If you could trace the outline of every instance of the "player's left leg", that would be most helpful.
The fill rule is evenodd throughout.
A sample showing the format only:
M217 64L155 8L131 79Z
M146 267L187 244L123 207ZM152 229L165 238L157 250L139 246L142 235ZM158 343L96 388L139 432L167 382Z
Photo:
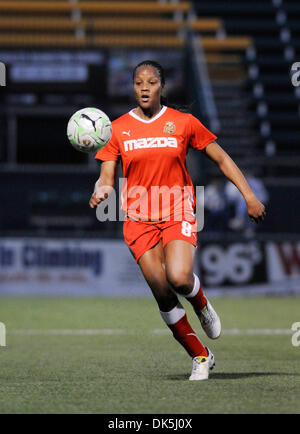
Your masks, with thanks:
M164 248L165 255L166 271L167 280L175 292L180 295L185 297L192 305L196 313L205 332L209 338L214 339L219 338L221 331L221 323L217 314L210 303L205 296L200 283L198 276L193 273L194 265L195 246L188 241L173 239L166 244ZM175 228L173 228L174 234L175 236Z

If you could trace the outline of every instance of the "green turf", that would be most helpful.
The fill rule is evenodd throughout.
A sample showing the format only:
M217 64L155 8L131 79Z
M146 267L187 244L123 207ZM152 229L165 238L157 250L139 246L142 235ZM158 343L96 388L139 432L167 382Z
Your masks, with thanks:
M217 342L206 339L189 305L183 301L192 324L199 331L199 335L215 354L216 367L207 382L188 382L192 361L170 334L153 334L152 329L165 329L153 299L53 298L0 298L0 321L6 324L7 332L7 347L0 347L0 413L174 413L300 413L300 347L291 346L291 335L223 335ZM223 329L290 329L292 323L300 320L300 298L217 298L212 301L221 316ZM16 330L35 330L84 329L121 329L124 334L108 335L81 335L17 334Z

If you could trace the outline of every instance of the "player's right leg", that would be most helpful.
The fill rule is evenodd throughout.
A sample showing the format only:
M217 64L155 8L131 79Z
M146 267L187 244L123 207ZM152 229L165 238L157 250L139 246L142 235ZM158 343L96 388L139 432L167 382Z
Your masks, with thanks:
M194 266L195 243L191 235L188 237L182 235L181 222L177 224L171 225L166 227L163 232L163 241L165 257L167 279L175 292L183 296L190 302L194 309L207 336L212 339L219 338L221 331L221 324L220 319L205 295L202 289L198 276L193 272Z
M184 347L187 352L193 359L193 373L190 379L201 380L208 378L208 370L213 368L213 364L209 360L211 359L209 350L204 346L189 323L187 317L185 310L179 301L176 295L169 285L166 276L164 261L164 253L161 241L152 248L143 254L139 260L138 263L145 278L158 304L160 313L164 321L172 332L175 339ZM203 361L207 359L207 364L203 363L197 368L197 361Z

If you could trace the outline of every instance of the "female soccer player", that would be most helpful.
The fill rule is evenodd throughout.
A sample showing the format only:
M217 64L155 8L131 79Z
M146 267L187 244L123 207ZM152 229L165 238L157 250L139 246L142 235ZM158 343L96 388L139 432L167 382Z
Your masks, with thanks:
M210 350L202 344L189 323L184 309L177 295L185 297L192 305L207 336L213 339L218 338L221 332L220 319L203 292L198 276L193 273L197 234L195 216L195 197L192 182L186 168L185 161L189 146L201 150L203 154L215 162L226 177L236 185L246 201L249 217L256 222L263 220L265 213L264 205L257 199L240 170L225 151L216 142L216 136L208 130L191 114L181 112L163 104L162 93L165 83L164 71L158 62L146 60L137 65L133 73L133 83L137 107L117 119L113 123L113 132L110 142L96 154L95 158L102 161L100 176L97 182L89 203L92 209L106 199L114 186L117 162L121 158L124 176L127 180L122 192L122 208L128 213L123 228L125 241L139 266L158 304L162 319L171 330L175 339L181 344L194 361L190 380L203 380L208 378L210 369L214 367L214 357Z

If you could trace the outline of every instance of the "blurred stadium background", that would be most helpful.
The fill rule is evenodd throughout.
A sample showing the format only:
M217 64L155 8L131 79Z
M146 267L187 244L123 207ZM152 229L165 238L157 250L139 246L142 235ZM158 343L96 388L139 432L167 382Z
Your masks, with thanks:
M129 110L134 104L131 83L131 70L141 59L152 58L161 62L167 73L166 95L171 103L190 104L192 112L218 136L218 141L245 172L254 189L267 205L267 219L258 228L246 222L243 206L234 191L219 174L215 166L195 152L190 154L188 164L195 185L205 185L205 226L199 237L200 254L195 265L205 286L212 293L297 293L300 289L300 240L299 219L300 197L300 88L293 65L300 59L300 6L297 0L262 0L253 4L252 0L176 1L87 1L83 0L5 1L0 0L0 60L6 67L2 70L0 120L0 236L0 294L54 294L145 295L149 293L122 239L122 222L98 222L94 212L88 208L89 197L100 170L93 157L73 151L66 138L66 123L74 111L87 106L97 106L114 119Z

